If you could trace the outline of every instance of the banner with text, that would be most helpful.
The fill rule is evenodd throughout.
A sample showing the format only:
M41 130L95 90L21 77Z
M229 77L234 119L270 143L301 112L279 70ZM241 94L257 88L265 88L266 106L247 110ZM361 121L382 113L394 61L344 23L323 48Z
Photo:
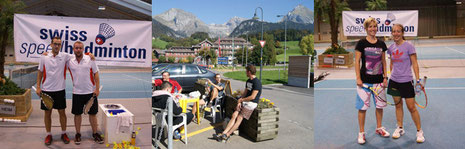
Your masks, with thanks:
M152 53L151 46L151 31L152 23L149 21L140 21L108 19L85 18L73 17L50 16L36 15L14 14L14 44L16 61L23 62L39 62L40 56L46 51L51 53L51 39L56 36L60 37L62 41L61 52L73 54L73 45L76 41L80 41L84 43L84 52L89 52L94 54L98 65L124 66L147 67L151 66Z
M343 21L343 30L345 36L366 36L366 31L363 25L366 18L371 17L377 21L378 25L378 31L376 36L391 36L391 32L393 24L402 24L404 27L405 33L404 31L404 36L417 36L418 30L418 10L412 10L410 11L343 11L342 17Z

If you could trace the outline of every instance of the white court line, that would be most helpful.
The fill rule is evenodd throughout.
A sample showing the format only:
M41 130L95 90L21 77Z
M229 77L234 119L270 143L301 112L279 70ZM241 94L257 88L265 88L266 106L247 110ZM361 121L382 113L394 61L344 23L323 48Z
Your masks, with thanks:
M465 55L465 52L462 52L452 48L448 47L445 47L448 49L453 51L458 52Z
M122 92L126 93L129 92L134 92L138 93L143 92L151 92L149 91L104 91L105 93L110 92L117 92L115 93Z
M137 80L139 80L144 82L153 83L150 81L146 80L135 77L130 75L124 74L122 74L131 78L133 78Z
M428 88L427 86L426 90L465 90L465 87L434 87ZM318 88L314 88L314 90L356 90L356 88L320 88L316 87Z

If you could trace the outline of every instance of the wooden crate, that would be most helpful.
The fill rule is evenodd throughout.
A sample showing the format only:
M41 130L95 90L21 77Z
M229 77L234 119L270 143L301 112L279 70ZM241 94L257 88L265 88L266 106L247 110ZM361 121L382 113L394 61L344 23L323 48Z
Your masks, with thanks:
M334 58L335 64L334 62L334 67L339 68L349 68L353 66L354 64L354 53L351 52L347 54L334 54L334 56L335 60Z
M19 119L23 122L27 121L28 118L32 111L31 100L31 90L29 89L27 89L25 93L22 95L0 95L0 99L5 99L11 99L15 101L14 105L16 109L15 114L15 115L0 114L0 118ZM0 102L0 104L6 104L2 102L4 101L2 100Z
M355 53L351 52L347 54L322 54L318 55L318 68L349 68L353 66L354 64L354 54ZM332 59L332 63L325 63L324 61L325 57L331 57Z
M251 116L248 120L243 119L239 129L241 134L242 133L248 136L253 140L259 142L257 141L262 141L276 138L278 134L279 124L279 108L273 107L274 108L259 109L255 109ZM225 113L226 117L231 117L234 111L237 104L237 100L230 96L226 96L225 101Z
M276 138L278 134L279 124L279 108L275 107L271 108L261 109L255 109L248 121L244 119L241 125L240 126L240 132L245 134L250 137L255 141L262 141Z

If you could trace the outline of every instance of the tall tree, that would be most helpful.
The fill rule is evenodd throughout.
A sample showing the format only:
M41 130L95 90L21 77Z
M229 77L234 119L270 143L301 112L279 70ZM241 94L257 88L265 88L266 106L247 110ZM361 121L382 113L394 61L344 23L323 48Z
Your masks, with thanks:
M309 35L306 36L305 35L299 43L299 46L301 50L301 53L304 55L312 55L313 57L314 49L314 41L313 43L314 38L312 34Z
M386 10L387 8L387 1L385 0L369 0L371 1L366 1L365 3L367 7L365 10L370 11L382 10Z
M318 7L323 7L317 9L318 13L317 14L321 19L325 20L329 20L330 27L331 33L331 48L335 48L338 47L338 35L339 31L338 30L342 17L342 11L349 11L351 10L346 0L315 0L315 3L319 4Z
M12 38L13 26L13 22L14 14L16 13L20 13L22 9L23 10L25 6L23 2L22 1L10 0L1 0L0 3L0 77L4 77L4 73L3 75L4 70L5 58L4 56L6 51L6 46L10 43L11 43Z

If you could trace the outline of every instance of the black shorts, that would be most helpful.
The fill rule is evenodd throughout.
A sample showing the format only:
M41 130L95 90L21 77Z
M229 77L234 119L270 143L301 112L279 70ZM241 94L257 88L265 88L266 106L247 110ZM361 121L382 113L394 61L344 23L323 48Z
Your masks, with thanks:
M413 80L409 82L401 83L396 82L392 80L389 80L388 87L388 89L387 94L388 94L392 96L399 96L402 98L413 98L415 97L415 93L413 84Z
M53 109L65 109L66 107L66 95L65 90L60 90L62 91L41 91L44 93L48 95L52 98L54 102L53 105ZM44 110L48 110L43 103L42 101L41 103L41 109Z
M80 115L83 113L83 109L85 105L90 99L93 95L93 93L89 94L85 94L81 95L77 94L73 94L72 103L72 114L76 115ZM97 98L95 98L93 103L90 109L88 114L93 115L97 114L98 110L98 102Z

